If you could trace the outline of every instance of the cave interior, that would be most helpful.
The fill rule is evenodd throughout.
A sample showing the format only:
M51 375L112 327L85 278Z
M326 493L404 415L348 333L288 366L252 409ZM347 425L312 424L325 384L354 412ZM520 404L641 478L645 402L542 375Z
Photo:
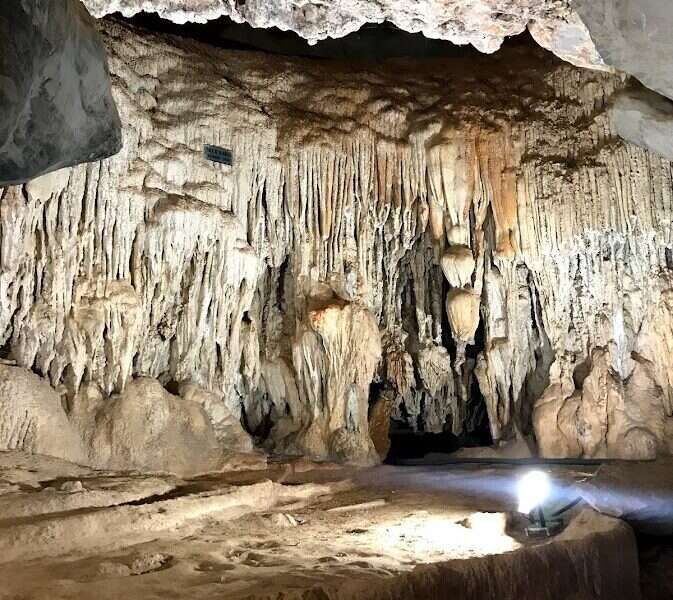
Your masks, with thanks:
M0 599L84 598L383 599L431 598L673 599L673 41L673 7L660 0L457 0L321 2L317 0L11 0L0 6L0 579Z

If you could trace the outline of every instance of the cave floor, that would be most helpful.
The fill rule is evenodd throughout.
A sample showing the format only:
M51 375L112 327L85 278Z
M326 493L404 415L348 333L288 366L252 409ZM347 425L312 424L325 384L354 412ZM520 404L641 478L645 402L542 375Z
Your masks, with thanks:
M520 522L505 515L514 508L514 481L511 470L478 466L443 468L418 467L410 468L383 467L359 470L297 462L211 475L187 481L170 476L129 473L101 473L56 460L0 452L0 599L113 598L318 598L413 597L439 586L448 591L446 571L422 571L436 565L448 568L458 583L468 568L472 577L489 577L489 568L512 578L511 565L477 562L483 557L506 557L525 552L549 567L555 542L530 540L521 533ZM614 569L585 537L600 536L596 546L614 543L631 532L619 521L577 508L567 530L558 538L565 544L584 543L568 569L576 575L590 563L595 568ZM588 473L564 468L554 473L557 480L571 483ZM536 586L529 573L523 578L528 586ZM515 590L517 583L508 580L504 585ZM556 567L562 575L564 557Z

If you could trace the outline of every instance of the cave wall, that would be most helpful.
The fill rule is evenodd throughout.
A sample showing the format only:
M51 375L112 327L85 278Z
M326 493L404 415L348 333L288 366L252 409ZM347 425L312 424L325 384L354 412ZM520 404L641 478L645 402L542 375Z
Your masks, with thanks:
M617 138L609 118L609 99L626 85L624 78L563 64L537 50L511 49L490 57L354 66L225 51L101 21L115 97L123 123L124 147L113 159L65 170L0 192L0 341L6 359L47 379L74 418L85 406L120 400L132 381L154 379L184 399L195 385L202 407L215 423L240 418L271 450L370 463L377 458L367 430L367 405L379 395L393 399L392 415L415 430L460 432L474 427L474 377L486 403L494 440L537 437L545 455L644 455L670 451L673 380L666 349L672 344L670 297L672 182L671 163ZM235 165L226 168L203 159L204 143L232 148ZM589 384L601 376L614 382L615 393L606 399ZM619 441L631 435L627 452Z

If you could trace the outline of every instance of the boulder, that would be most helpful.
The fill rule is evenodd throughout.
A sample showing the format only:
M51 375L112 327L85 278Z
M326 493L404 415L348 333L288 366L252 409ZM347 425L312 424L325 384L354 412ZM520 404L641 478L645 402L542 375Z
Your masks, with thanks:
M253 442L251 437L243 428L240 418L235 415L229 409L222 398L216 394L208 391L193 383L185 383L180 386L179 394L184 400L201 405L213 424L215 435L220 445L225 449L242 452L251 452L253 448Z
M156 380L151 378L138 378L129 382L122 393L106 399L90 386L82 390L73 401L72 417L80 425L89 453L89 463L100 468L127 470L133 469L155 472L169 472L182 476L186 476L219 469L222 465L224 457L210 419L200 404L171 394Z
M46 380L22 367L0 364L0 450L21 450L28 453L46 455L81 464L86 463L86 455L77 429L70 423L61 403L61 398Z
M92 19L78 0L32 0L28 2L0 2L0 186L21 183L45 173L64 167L108 157L118 152L121 147L121 124L112 96L105 49Z

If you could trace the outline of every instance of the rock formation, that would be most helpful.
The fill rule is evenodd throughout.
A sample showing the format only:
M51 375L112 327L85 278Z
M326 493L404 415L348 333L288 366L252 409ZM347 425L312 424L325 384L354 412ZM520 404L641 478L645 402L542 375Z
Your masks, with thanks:
M121 146L121 124L112 96L104 46L92 19L78 0L32 0L28 2L3 2L0 6L0 141L0 185L24 182L44 173L84 162L105 158L117 152Z
M637 78L649 88L673 99L673 69L669 60L671 45L668 33L673 25L673 7L661 0L426 0L419 2L352 0L335 3L326 3L313 0L276 0L268 2L240 2L212 0L83 0L94 15L101 16L119 11L128 17L142 11L156 13L177 23L194 22L202 23L224 17L238 23L247 23L257 28L276 27L284 31L294 31L312 43L329 38L340 38L370 23L391 23L406 32L422 32L426 37L448 40L456 44L471 44L481 52L492 53L499 48L506 37L519 34L526 29L540 45L575 66L608 71L620 71ZM650 110L645 109L643 118L648 119Z
M83 436L88 453L87 464L108 469L127 469L172 472L181 475L218 470L222 463L223 453L210 420L202 406L191 400L172 395L166 391L158 381L150 378L137 378L128 384L122 393L106 399L95 387L86 386L74 398L70 416Z
M598 53L606 63L615 68L634 76L651 89L673 99L673 66L668 58L673 48L673 43L669 34L673 23L673 8L668 2L660 0L572 0L576 12L589 31L592 40Z
M594 64L600 61L594 50L586 28L566 0L425 0L418 2L348 0L336 3L326 3L315 0L276 0L268 2L237 2L228 0L83 0L91 13L99 17L119 11L126 16L131 16L141 11L154 12L177 23L204 22L226 16L239 23L246 22L257 28L277 27L282 30L293 30L312 43L327 38L338 38L360 29L364 24L389 22L406 31L421 32L427 37L448 40L456 44L472 44L482 52L493 52L499 48L505 37L521 33L528 25L535 36L538 31L545 42L557 44L562 52L583 64Z
M673 160L673 102L648 90L635 88L618 94L611 110L611 117L615 128L620 137L629 142L651 150L670 161Z
M86 453L78 431L69 420L57 392L38 376L22 368L0 363L0 450L21 450L28 453L42 454L62 458L77 463L85 462Z
M245 450L251 446L239 423L270 451L370 463L378 456L368 434L368 404L392 397L392 417L415 431L471 431L483 400L494 441L527 440L536 432L543 454L640 457L670 451L672 374L661 346L669 343L671 247L672 176L670 163L645 149L621 141L610 113L614 98L628 87L624 77L595 70L581 70L525 46L478 58L353 66L226 51L106 22L101 26L124 128L125 148L112 159L58 172L25 185L0 190L0 340L6 357L46 378L62 394L71 419L89 436L78 411L84 397L114 433L127 406L143 418L145 408L125 403L140 389L173 411L210 417L203 444ZM204 143L232 150L233 166L209 162L203 155ZM191 431L171 434L188 441ZM619 423L606 437L604 428Z

